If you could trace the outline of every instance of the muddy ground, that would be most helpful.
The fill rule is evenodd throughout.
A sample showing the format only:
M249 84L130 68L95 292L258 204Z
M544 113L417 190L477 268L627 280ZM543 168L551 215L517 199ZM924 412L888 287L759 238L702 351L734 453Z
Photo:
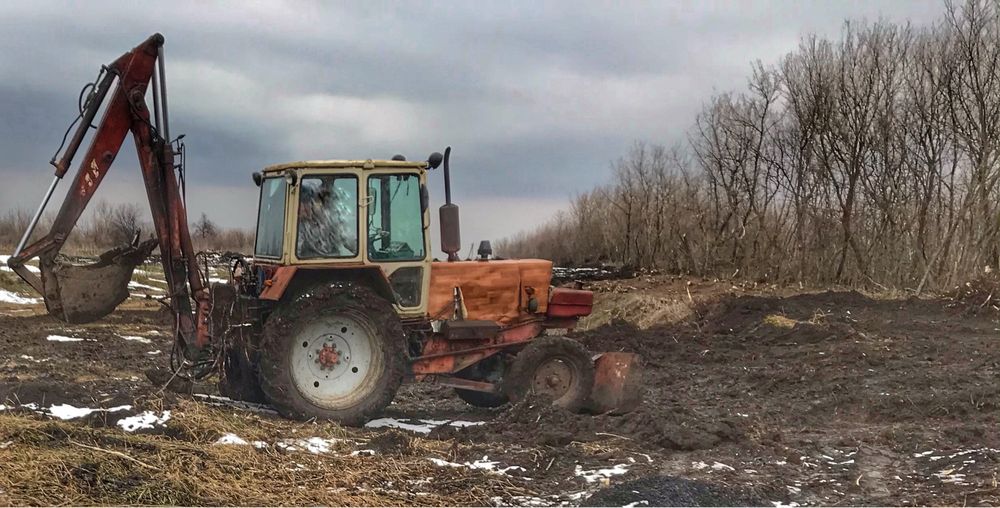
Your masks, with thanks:
M997 474L1000 457L1000 324L991 285L970 286L950 298L878 298L847 291L810 291L646 275L635 279L591 283L599 291L597 312L574 335L594 350L639 351L646 359L646 402L638 412L623 416L568 414L535 401L491 410L469 408L444 388L427 385L405 386L389 409L384 423L407 429L342 429L332 424L286 422L262 407L237 405L219 399L174 394L147 380L143 371L167 364L170 327L153 302L135 299L107 319L87 325L66 325L43 315L38 305L0 304L0 426L0 504L384 504L571 505L679 505L702 504L944 505L1000 503ZM145 413L154 420L170 410L169 418L132 434L123 429L121 420ZM63 420L54 415L67 404L75 408L122 408ZM84 340L51 341L52 335Z

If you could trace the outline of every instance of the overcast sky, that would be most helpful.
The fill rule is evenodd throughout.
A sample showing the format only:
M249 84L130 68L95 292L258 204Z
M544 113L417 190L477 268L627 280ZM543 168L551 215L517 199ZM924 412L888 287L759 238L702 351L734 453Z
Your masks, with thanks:
M224 226L253 227L257 196L249 174L266 165L294 160L387 158L399 152L414 160L453 145L454 196L461 207L464 243L501 237L543 222L577 193L609 180L609 165L638 139L667 144L683 139L698 110L713 93L743 88L753 59L771 64L795 48L801 35L813 33L836 37L845 19L880 19L924 25L939 17L945 8L939 0L663 2L180 2L0 2L0 208L35 207L52 175L48 161L76 112L79 87L95 78L98 69L155 32L164 34L172 134L186 133L191 220L203 212ZM129 142L96 197L145 204L138 166ZM435 208L443 199L438 172L431 188Z

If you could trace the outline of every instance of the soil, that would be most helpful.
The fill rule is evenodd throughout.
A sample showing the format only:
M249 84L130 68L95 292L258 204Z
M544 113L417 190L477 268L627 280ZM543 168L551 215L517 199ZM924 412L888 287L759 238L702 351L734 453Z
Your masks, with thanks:
M600 491L589 497L581 506L684 506L769 506L771 505L747 493L701 481L669 476L650 476L627 481Z
M604 280L585 283L596 291L602 316L572 334L592 351L633 351L644 356L645 401L637 411L622 416L573 414L532 399L490 410L468 407L447 388L425 384L403 386L385 415L404 422L449 421L425 435L404 430L344 429L328 430L362 444L382 476L393 475L392 490L408 484L411 497L364 498L374 504L425 504L418 495L432 495L435 503L475 504L700 505L786 504L907 505L998 504L1000 496L996 481L1000 459L1000 333L1000 322L990 279L935 298L880 297L848 291L810 291L644 274L624 281ZM167 409L206 398L174 394L149 381L142 372L168 364L170 324L150 301L133 301L96 324L67 325L41 314L43 309L18 305L0 306L0 405L67 403L90 408L126 405ZM434 471L450 471L488 459L505 473L474 467L457 479L442 473L424 481L400 465L424 460L428 448L455 466L434 467ZM111 499L100 493L124 487L101 483L100 464L80 462L69 469L94 497L74 498L77 504ZM218 414L250 414L258 427L276 435L291 434L304 425L226 404ZM99 412L67 423L116 434L115 420L126 414ZM51 504L61 498L19 498L15 486L0 484L0 499L16 504ZM166 436L174 440L209 439L188 428L175 427ZM641 316L634 315L632 295L656 305ZM87 339L79 342L50 342L51 333ZM17 409L12 412L34 421L48 417ZM121 336L142 336L151 343L126 340ZM647 315L669 308L655 321ZM213 392L210 384L193 390ZM482 424L459 427L462 421Z

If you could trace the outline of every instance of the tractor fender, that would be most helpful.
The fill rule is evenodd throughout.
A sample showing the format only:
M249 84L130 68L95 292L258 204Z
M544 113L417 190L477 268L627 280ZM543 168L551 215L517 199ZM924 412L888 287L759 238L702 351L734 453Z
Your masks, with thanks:
M379 266L367 265L344 266L315 265L317 266L278 266L268 278L269 282L260 294L260 299L278 302L291 300L308 290L320 286L326 286L338 283L349 283L370 288L377 294L391 303L396 303L395 295L383 270Z

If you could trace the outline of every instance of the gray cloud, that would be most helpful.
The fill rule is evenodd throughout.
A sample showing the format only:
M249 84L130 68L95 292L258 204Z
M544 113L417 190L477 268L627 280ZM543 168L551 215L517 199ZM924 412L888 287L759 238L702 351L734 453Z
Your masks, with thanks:
M187 134L192 216L204 211L224 225L251 226L257 209L249 172L272 163L311 158L386 158L397 152L418 159L449 144L454 145L455 191L465 211L463 227L468 238L496 237L512 233L546 219L572 195L607 180L609 162L621 155L636 138L668 143L682 139L700 106L713 92L742 88L751 61L773 62L795 48L801 35L814 32L836 36L845 18L884 18L921 24L937 18L944 8L938 0L887 0L879 2L811 1L681 2L493 2L363 3L291 2L171 3L123 5L110 2L62 3L0 2L0 172L10 183L0 187L2 207L32 207L50 173L46 163L75 110L78 87L95 76L96 70L156 30L165 34L173 132ZM137 166L128 143L100 197L115 201L143 201ZM435 181L431 191L441 199L440 183Z

